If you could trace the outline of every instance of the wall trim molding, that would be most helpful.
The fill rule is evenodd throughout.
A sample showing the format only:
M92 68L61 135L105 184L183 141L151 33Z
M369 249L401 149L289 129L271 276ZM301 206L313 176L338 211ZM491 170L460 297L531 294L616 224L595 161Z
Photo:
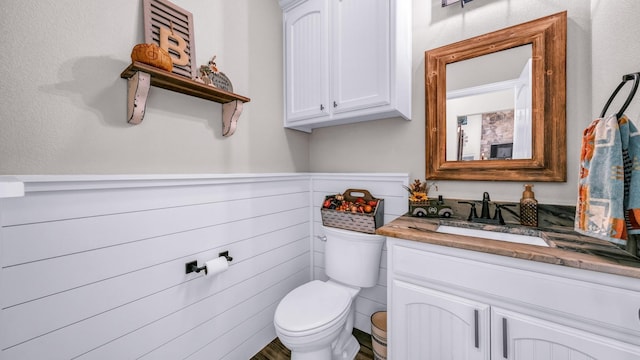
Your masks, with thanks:
M242 174L169 174L127 175L30 175L0 176L0 198L17 197L25 196L26 193L44 192L136 188L213 185L239 183L271 182L275 181L309 179L347 179L367 177L378 179L382 181L399 176L408 176L408 174L396 173L246 173Z

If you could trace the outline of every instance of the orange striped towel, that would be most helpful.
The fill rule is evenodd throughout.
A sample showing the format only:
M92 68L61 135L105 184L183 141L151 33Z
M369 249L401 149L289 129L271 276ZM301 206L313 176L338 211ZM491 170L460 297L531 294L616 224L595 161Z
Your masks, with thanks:
M608 117L594 120L583 134L579 178L578 199L576 208L575 229L579 233L607 240L619 245L626 245L628 234L640 234L640 134L632 122L624 114L619 120L615 114Z

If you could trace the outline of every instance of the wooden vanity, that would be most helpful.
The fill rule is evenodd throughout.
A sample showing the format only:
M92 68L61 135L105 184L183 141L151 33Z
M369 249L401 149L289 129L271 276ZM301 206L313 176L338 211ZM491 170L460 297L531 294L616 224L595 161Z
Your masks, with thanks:
M376 233L387 236L388 264L387 301L389 321L388 338L390 359L514 359L541 360L588 359L640 359L640 261L608 242L580 235L565 227L539 229L550 247L521 244L436 232L441 220L403 216L378 229ZM513 231L520 231L520 226L510 226ZM456 225L464 226L464 220Z

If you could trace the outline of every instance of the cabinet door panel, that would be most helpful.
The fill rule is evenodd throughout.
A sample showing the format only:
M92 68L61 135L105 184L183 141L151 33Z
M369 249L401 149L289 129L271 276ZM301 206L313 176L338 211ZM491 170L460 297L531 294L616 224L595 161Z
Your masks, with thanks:
M333 110L336 114L343 112L389 104L390 68L390 17L389 0L344 0L335 2L332 19L332 77L332 99L335 103Z
M521 314L493 307L491 316L492 328L491 335L492 359L529 360L640 360L640 348L635 346L592 334L579 330Z
M619 286L612 286L551 275L544 271L539 272L497 265L483 259L473 260L449 255L418 250L403 246L395 246L392 261L396 264L395 271L403 275L450 285L459 289L472 289L475 293L487 294L504 299L542 308L554 309L568 317L596 327L601 325L622 330L640 340L640 321L638 317L640 305L640 292L631 290L624 282L633 283L633 279L618 278ZM541 264L541 270L551 265ZM468 274L460 277L460 273ZM611 306L602 304L616 304ZM633 342L639 346L640 342Z
M326 1L311 1L303 3L286 13L285 26L286 112L288 123L315 117L328 116L329 109L328 92L327 27L328 29L327 16L328 10Z
M390 316L391 324L388 336L392 337L389 358L396 359L416 359L433 360L440 359L463 360L489 359L489 309L487 305L401 281L394 280L393 284Z

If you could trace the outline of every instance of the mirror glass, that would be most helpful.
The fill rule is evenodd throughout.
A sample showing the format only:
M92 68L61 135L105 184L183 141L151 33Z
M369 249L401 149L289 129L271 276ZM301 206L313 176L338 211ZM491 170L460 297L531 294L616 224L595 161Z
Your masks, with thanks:
M447 78L446 87L446 161L456 161L511 159L531 159L532 154L531 111L531 70L532 44L521 46L446 65Z
M566 126L565 122L566 12L563 12L434 49L425 51L426 138L426 179L469 180L544 181L566 181Z

